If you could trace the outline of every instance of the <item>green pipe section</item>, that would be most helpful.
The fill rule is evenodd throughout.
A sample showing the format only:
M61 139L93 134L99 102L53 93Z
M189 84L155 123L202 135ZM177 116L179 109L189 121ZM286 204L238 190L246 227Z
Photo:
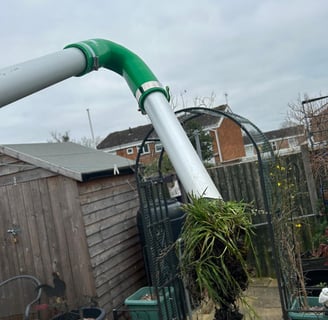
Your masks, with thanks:
M132 52L120 45L111 41L102 39L91 39L66 46L65 48L78 48L84 53L87 62L85 70L77 76L80 76L103 67L113 71L124 77L130 89L136 98L142 112L145 113L143 103L146 96L152 92L159 91L163 93L169 101L169 95L168 91L164 89L156 77L142 59Z

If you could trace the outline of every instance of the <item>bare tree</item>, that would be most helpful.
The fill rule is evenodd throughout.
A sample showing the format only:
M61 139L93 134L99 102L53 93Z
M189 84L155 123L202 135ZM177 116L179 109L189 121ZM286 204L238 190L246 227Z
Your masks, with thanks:
M299 125L299 123L297 123L294 121L289 119L285 119L280 125L280 128L284 128L293 127Z
M199 97L197 96L192 99L191 103L189 98L188 100L187 94L187 90L185 90L178 95L180 96L171 96L170 104L173 110L186 109L184 108L192 107L196 107L213 108L215 105L216 94L212 91L209 96Z
M195 97L194 100L194 106L197 107L213 108L214 106L216 95L215 96L214 92L211 92L210 96L200 97Z
M55 142L59 143L66 142L70 141L69 131L64 131L66 132L62 133L56 131L52 131L51 133L50 131L51 139L47 142Z
M289 103L288 106L289 109L287 113L287 117L286 121L295 123L300 124L304 126L309 144L313 148L323 145L327 145L328 137L328 96L322 96L310 99L308 95L304 94L303 99L300 95L295 103Z
M53 142L60 143L68 142L72 142L88 147L92 148L96 148L99 143L101 142L102 138L98 136L93 139L87 137L83 137L79 139L72 139L70 136L70 132L68 131L64 131L66 132L62 133L55 131L50 132L51 138L48 142L53 143Z
M310 156L310 160L313 174L319 188L322 197L325 202L328 201L328 96L321 96L314 98L310 98L306 93L303 97L299 96L297 102L289 104L288 119L304 126L309 146L311 151Z
M98 136L94 138L94 139L86 137L82 137L82 138L76 141L76 143L80 144L84 146L92 148L96 148L98 144L102 141L102 138L99 136Z

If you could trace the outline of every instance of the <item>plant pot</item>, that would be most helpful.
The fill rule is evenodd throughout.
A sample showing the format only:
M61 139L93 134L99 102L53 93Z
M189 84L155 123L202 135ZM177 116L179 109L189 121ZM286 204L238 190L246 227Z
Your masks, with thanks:
M306 285L306 289L308 297L309 296L319 296L320 293L323 287L327 287L328 283L328 269L314 269L312 270L308 270L303 272Z
M319 308L322 308L322 303L321 305L318 301L318 297L307 297L307 301L310 308L312 307L313 308L318 307L318 309L314 310L305 311L300 308L299 298L295 299L292 304L292 306L289 312L288 313L289 318L292 320L319 320L328 320L328 316L327 309L325 310L319 310Z
M303 271L318 269L328 269L328 258L326 257L314 257L310 258L302 258L301 263L302 261L302 265Z
M93 319L97 320L101 320L105 319L106 314L104 309L96 307L84 307L79 310L72 310L63 314L59 314L52 318L52 320L76 320L80 319L80 311L82 311L83 318Z
M149 320L168 320L173 318L174 310L177 306L173 298L173 288L166 287L159 291L159 299L155 298L145 299L146 296L153 297L156 291L154 287L142 287L129 297L125 299L125 304L128 308L132 320L148 319ZM162 317L160 316L159 311L163 313Z

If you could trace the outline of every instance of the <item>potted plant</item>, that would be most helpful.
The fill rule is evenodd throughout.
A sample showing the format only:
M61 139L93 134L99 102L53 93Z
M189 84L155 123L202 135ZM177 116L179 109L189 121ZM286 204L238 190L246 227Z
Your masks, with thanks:
M252 225L249 205L241 202L227 202L212 199L191 197L191 202L183 205L183 209L187 213L181 236L183 247L181 262L181 271L183 279L188 285L188 290L191 296L193 305L200 305L202 301L210 299L215 305L215 320L232 319L242 319L243 315L239 312L239 302L244 302L250 312L254 313L245 300L244 291L249 286L250 274L246 260L249 251L254 249L251 242L252 230Z
M324 224L324 232L321 224L318 231L313 235L312 240L312 249L308 251L302 255L302 266L304 271L308 270L323 269L328 269L328 229Z
M173 308L177 308L177 307L173 299L173 304L167 303L172 297L174 289L169 287L165 287L160 290L157 288L147 286L149 287L143 287L138 290L127 298L126 298L124 303L127 307L129 311L132 320L139 320L144 318L154 320L169 320L173 318ZM160 315L159 310L162 310Z
M320 293L323 288L327 287L328 271L328 229L326 226L323 233L322 231L322 227L320 231L313 236L313 248L309 254L305 256L304 254L302 257L302 266L307 295L318 297Z
M295 165L280 158L272 168L270 173L272 192L272 217L276 248L279 255L279 262L284 288L285 307L288 312L288 317L293 320L304 319L328 319L326 315L324 306L320 303L318 298L321 288L316 288L310 277L314 278L314 274L308 272L313 269L318 269L315 265L318 261L319 251L313 249L316 237L312 237L312 241L308 242L304 241L305 227L310 227L303 212L302 201L300 200L301 188L301 183L298 172ZM304 254L304 248L312 252L309 256ZM317 285L324 281L324 274L321 281L317 281ZM311 248L307 247L311 242ZM315 296L311 296L315 292Z

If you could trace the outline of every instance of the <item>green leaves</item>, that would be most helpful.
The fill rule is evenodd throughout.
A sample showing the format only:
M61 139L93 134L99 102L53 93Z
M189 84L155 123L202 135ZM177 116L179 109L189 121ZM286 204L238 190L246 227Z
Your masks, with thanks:
M249 278L248 270L246 260L248 250L252 248L251 239L252 232L251 213L249 205L241 202L235 202L192 197L192 202L184 205L183 208L187 214L186 220L182 231L183 249L181 268L182 274L188 284L192 283L191 288L191 294L197 297L201 297L205 292L215 303L226 306L234 304L235 300L242 296L242 291L247 287Z

